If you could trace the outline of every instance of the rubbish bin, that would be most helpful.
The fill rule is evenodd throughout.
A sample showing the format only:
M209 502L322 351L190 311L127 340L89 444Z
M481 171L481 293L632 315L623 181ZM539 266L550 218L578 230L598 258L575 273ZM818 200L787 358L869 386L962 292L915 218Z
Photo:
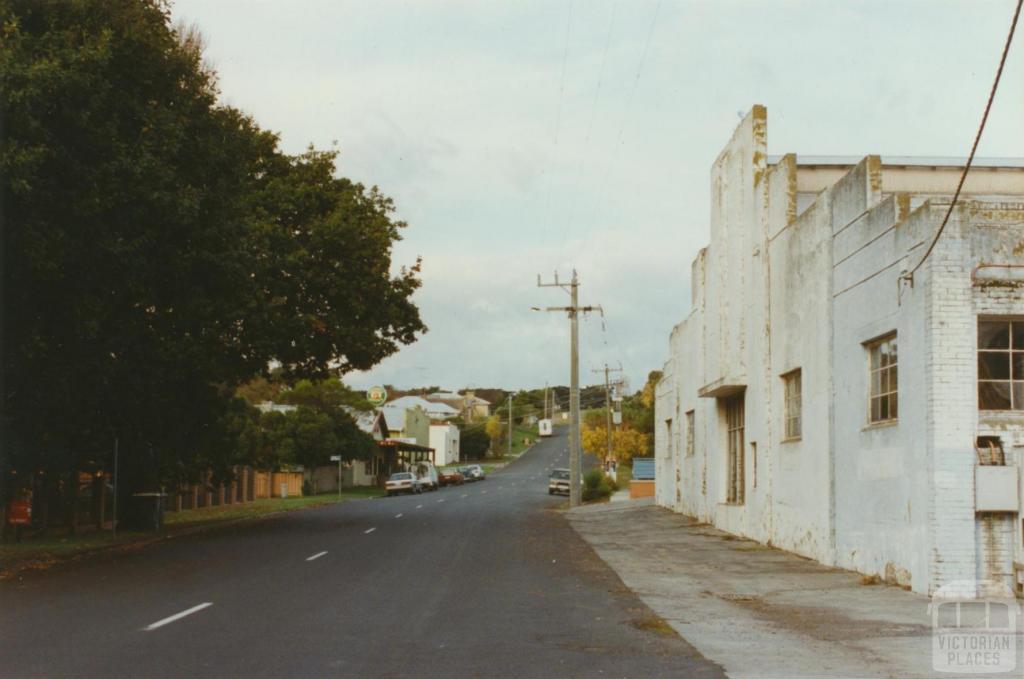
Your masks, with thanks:
M132 495L129 512L126 518L130 528L135 530L159 532L163 526L163 507L165 494L158 492L140 492Z

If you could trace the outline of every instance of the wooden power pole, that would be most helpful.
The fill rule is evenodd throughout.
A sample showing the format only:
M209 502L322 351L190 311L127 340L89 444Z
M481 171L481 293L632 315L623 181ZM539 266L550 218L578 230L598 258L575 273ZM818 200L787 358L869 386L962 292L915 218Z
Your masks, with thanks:
M574 269L571 282L567 284L561 282L556 272L553 283L542 283L540 275L538 275L538 287L560 287L571 295L571 305L566 307L548 307L544 310L551 312L566 312L571 322L570 355L570 440L569 444L570 460L570 507L578 506L581 502L582 453L580 437L578 334L578 314L596 311L603 312L600 306L578 306L578 291L579 283L577 273Z
M605 461L606 463L612 459L612 407L610 387L611 387L609 376L611 372L621 372L622 368L611 368L605 363L603 370L593 370L593 372L604 373L606 396L606 433L607 445Z

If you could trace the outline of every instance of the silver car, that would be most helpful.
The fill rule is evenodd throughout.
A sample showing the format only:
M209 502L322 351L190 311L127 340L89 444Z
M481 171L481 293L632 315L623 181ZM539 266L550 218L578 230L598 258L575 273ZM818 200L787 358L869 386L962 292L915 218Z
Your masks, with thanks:
M566 495L570 495L570 470L557 468L552 471L549 480L548 491L550 495L563 493Z
M469 465L460 469L467 481L481 481L486 479L486 474L483 468L478 464L472 464L474 465Z
M385 487L388 497L400 493L407 493L414 494L422 492L422 488L415 475L410 472L398 472L393 474L386 480Z

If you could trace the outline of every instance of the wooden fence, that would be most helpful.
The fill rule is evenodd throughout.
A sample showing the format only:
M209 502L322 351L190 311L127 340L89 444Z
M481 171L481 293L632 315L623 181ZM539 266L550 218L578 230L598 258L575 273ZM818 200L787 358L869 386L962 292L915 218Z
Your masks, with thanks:
M206 473L199 483L168 489L165 505L165 511L178 511L249 502L262 498L281 497L282 484L286 488L288 497L302 497L302 474L298 472L269 472L257 471L249 467L240 467L235 469L235 478L232 482L215 485L210 474Z

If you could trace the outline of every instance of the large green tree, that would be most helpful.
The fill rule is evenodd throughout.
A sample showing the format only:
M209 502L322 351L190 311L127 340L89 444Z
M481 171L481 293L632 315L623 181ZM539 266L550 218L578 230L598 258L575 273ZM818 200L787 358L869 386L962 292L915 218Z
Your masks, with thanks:
M334 153L311 150L295 158L279 151L277 138L240 111L218 104L214 74L204 67L196 35L171 29L167 4L156 0L6 0L0 4L0 193L2 204L3 447L16 470L67 473L89 463L108 464L112 439L118 438L127 489L151 485L198 464L238 461L263 444L245 442L225 454L225 438L243 431L246 414L232 400L236 387L278 361L285 381L370 367L425 330L411 296L419 285L418 265L392 273L391 252L403 224L392 219L393 204L378 191L335 176Z

